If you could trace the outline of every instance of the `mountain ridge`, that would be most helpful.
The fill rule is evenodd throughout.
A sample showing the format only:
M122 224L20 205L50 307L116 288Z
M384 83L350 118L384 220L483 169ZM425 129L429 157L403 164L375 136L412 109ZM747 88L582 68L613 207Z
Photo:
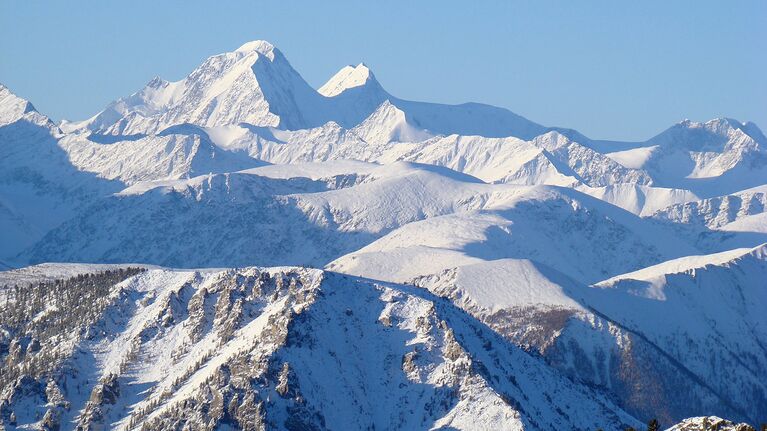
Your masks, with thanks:
M764 322L767 230L764 189L767 179L767 140L755 124L723 118L702 122L682 121L644 142L595 141L572 129L541 126L506 109L475 103L448 105L405 100L388 93L365 64L344 67L315 91L271 43L253 40L230 52L210 56L182 80L171 82L156 77L136 93L117 100L86 121L54 123L0 84L0 262L11 267L53 262L0 273L0 349L0 425L14 428L161 427L324 429L340 427L562 429L638 426L655 416L664 426L695 427L701 414L757 423L767 406Z

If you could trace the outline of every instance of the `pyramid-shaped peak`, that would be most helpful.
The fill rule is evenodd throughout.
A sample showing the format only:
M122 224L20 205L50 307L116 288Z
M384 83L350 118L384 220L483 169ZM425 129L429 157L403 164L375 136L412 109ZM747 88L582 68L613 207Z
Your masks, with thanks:
M29 102L14 93L6 86L0 83L0 104L4 105L19 104L24 104Z
M420 142L432 138L434 135L429 131L416 126L409 121L410 119L404 111L387 99L367 118L353 129L357 134L370 144L385 144L391 142Z
M43 124L48 122L48 118L37 112L32 103L21 97L15 94L7 87L0 83L0 127L14 122L26 116L24 114L31 114L33 118L27 118L38 124Z
M350 65L345 66L321 87L318 90L319 93L327 97L332 97L342 93L347 90L353 88L372 85L379 86L372 71L364 63L360 63L356 66Z

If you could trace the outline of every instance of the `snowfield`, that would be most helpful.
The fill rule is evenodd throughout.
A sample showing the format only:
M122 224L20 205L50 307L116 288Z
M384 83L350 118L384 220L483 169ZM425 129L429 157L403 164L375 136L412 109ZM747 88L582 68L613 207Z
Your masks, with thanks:
M651 418L673 431L709 429L744 431L767 421L767 140L756 124L723 118L702 122L684 120L644 142L597 141L570 129L543 126L501 108L475 103L448 105L406 100L388 94L365 64L346 66L315 91L271 43L253 40L233 51L212 56L176 83L156 77L136 93L116 100L88 120L53 122L27 101L0 84L0 429L413 429L604 430L642 429Z

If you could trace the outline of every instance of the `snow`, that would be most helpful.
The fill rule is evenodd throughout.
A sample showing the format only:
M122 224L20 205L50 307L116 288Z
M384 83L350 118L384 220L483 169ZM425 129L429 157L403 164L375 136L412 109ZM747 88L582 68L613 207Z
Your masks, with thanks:
M361 63L356 66L349 65L344 67L322 86L318 90L319 93L327 97L333 97L338 95L349 89L357 87L364 86L370 79L374 80L372 73L366 65Z
M737 258L752 251L750 248L741 248L713 254L688 256L674 259L636 271L624 274L606 280L596 285L610 285L622 280L627 279L648 281L668 274L681 273L685 272L708 265L720 265Z
M628 150L614 152L604 154L627 168L637 169L641 169L653 154L654 151L658 149L658 146L651 146L649 147L641 147Z
M720 227L720 230L734 232L750 232L767 233L767 213L760 213L757 214L746 216L724 225Z
M34 110L31 103L13 94L8 88L1 84L0 85L0 126L10 124L20 119L26 113Z
M115 289L117 305L102 329L110 336L89 341L68 338L87 352L73 359L80 368L95 360L95 374L123 373L125 396L106 416L123 428L129 419L121 411L147 407L157 420L192 395L246 351L266 361L288 362L306 397L332 427L561 429L637 422L578 382L584 381L639 416L658 408L638 394L643 384L654 385L667 401L662 412L679 419L694 414L693 405L749 421L766 405L764 296L767 187L767 139L755 124L720 117L703 123L684 120L645 142L594 141L573 130L542 126L502 108L473 103L446 105L404 100L387 93L367 65L345 66L317 91L309 86L278 49L262 40L210 57L177 83L155 78L136 93L113 102L87 121L63 121L58 127L26 101L0 84L0 265L11 267L40 262L95 262L66 264L50 263L0 273L0 283L34 283L136 262L177 268L306 265L328 270L296 270L329 297L298 304L293 297L246 299L244 321L225 342L215 330L195 339L186 306L191 296L261 270L153 270ZM281 319L294 319L306 307L313 339L334 352L261 342ZM268 386L275 421L285 420L292 403ZM469 375L459 371L479 362L490 370ZM513 342L537 353L548 362L514 349ZM448 389L459 395L436 411ZM214 305L204 301L204 318L213 320ZM409 371L402 368L407 353L417 353ZM69 414L71 420L87 401L84 394ZM476 337L505 347L487 350ZM79 390L90 391L93 383L78 379ZM284 267L264 270L271 274L295 271ZM461 349L450 350L453 335ZM387 283L416 283L417 288Z
M0 285L6 285L11 286L15 284L21 285L34 284L59 279L64 279L88 272L96 272L128 267L145 267L145 265L129 264L96 264L74 263L41 263L43 264L34 265L16 269L0 271Z
M703 431L709 429L713 429L721 431L730 431L747 430L746 426L751 426L746 424L737 424L722 418L715 416L701 416L697 417L688 418L668 429L665 431Z
M579 186L577 189L597 198L615 205L640 216L648 216L672 206L700 200L698 196L687 190L645 186L626 183L593 188L588 186Z
M274 60L274 53L275 47L270 43L266 41L262 40L256 40L245 43L235 50L235 52L240 53L249 53L254 51L261 55L265 56L271 60Z
M584 424L617 427L639 423L602 395L551 370L541 359L527 354L445 301L414 287L378 283L314 270L281 267L198 272L152 269L113 287L112 304L97 327L99 335L93 339L71 334L70 356L80 368L92 356L91 371L71 377L62 393L74 403L65 420L77 420L77 411L85 407L86 398L76 393L88 393L97 378L115 374L120 388L114 404L102 407L107 427L126 430L129 416L143 423L162 418L210 391L227 390L214 382L223 380L222 367L253 357L254 366L243 369L260 399L271 400L265 406L267 418L282 424L293 402L277 393L266 363L288 364L293 377L286 378L287 389L299 395L306 406L321 412L326 427L415 428L447 425L457 429L527 429L533 424L548 428L570 428ZM226 288L241 298L242 319L229 338L222 335L221 298ZM275 282L286 277L296 280L292 294ZM194 424L194 414L181 415ZM264 284L250 285L257 280L273 280ZM491 351L482 348L490 343L496 347Z
M459 266L449 273L451 285L460 290L457 296L492 313L512 307L527 307L541 305L573 309L582 309L580 305L568 295L563 286L572 289L577 283L538 263L524 259L500 259ZM446 275L442 275L434 281L425 282L421 281L419 285L438 282Z
M603 281L585 293L583 300L605 315L620 322L625 328L641 334L703 380L726 400L738 400L747 418L755 421L759 416L756 398L743 395L743 389L748 388L749 393L766 393L765 381L758 376L767 365L763 350L767 332L767 321L762 311L767 307L767 297L764 290L764 275L767 270L767 244L751 249L737 250L705 256L695 256L675 260Z
M241 171L244 173L259 175L271 178L285 179L301 177L309 178L315 180L341 175L368 175L372 172L379 169L379 164L363 162L351 160L336 160L320 163L301 163L272 165Z

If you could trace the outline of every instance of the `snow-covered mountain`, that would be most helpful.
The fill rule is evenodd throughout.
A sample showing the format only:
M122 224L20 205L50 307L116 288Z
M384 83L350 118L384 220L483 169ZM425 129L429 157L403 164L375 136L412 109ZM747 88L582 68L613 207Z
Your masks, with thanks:
M320 126L330 121L347 126L356 125L387 100L404 109L420 127L440 133L483 134L493 136L517 135L530 138L541 132L544 128L504 109L480 104L469 104L452 106L400 100L389 95L380 85L370 70L364 65L343 68L318 91L312 89L292 67L282 53L267 41L252 41L231 52L212 56L185 78L175 83L154 77L141 91L112 103L101 112L87 121L67 124L70 130L82 127L101 133L115 135L152 134L174 125L189 123L206 127L244 123L256 126L295 130Z
M57 284L57 289L20 292L12 300L17 308L4 308L4 364L0 416L19 425L102 427L114 429L152 428L323 429L410 429L431 428L472 429L569 429L620 428L639 423L602 395L564 377L445 301L417 288L373 282L315 270L295 268L249 269L196 272L150 270L134 276L135 271L102 273ZM52 335L44 323L27 321L29 314L43 312L51 320L73 325L66 337ZM48 309L34 308L42 301Z
M399 162L388 165L354 164L336 166L332 176L316 179L303 178L303 165L289 165L273 173L271 167L177 180L138 183L85 209L82 214L52 230L23 257L33 263L52 261L141 262L180 267L243 265L255 261L270 265L285 264L321 267L333 261L331 269L378 278L403 272L405 276L388 280L399 281L434 272L434 264L448 268L468 259L491 259L526 256L554 266L584 282L593 282L696 251L681 239L669 244L673 230L571 189L542 186L487 184L473 177L433 165ZM424 247L453 256L440 263L429 253L421 253ZM314 170L332 172L322 164L311 165ZM379 269L380 274L363 269L368 265ZM583 251L584 243L595 244ZM409 263L401 262L393 256L400 256ZM288 171L298 167L297 175Z
M764 275L767 270L767 244L751 249L742 249L704 256L694 256L677 259L603 281L587 292L586 301L609 318L619 321L626 329L640 333L650 342L669 354L724 400L740 400L727 403L738 408L752 421L760 420L767 407L767 386L764 371L767 367L765 348L767 344L767 319L762 311L767 305L767 294Z
M767 202L767 184L727 195L700 200L696 200L669 206L653 214L654 218L690 225L701 228L717 229L747 217L764 213Z
M323 117L325 110L324 99L303 80L291 66L279 50L266 41L254 41L243 45L235 51L210 57L183 80L175 82L154 78L145 87L135 94L112 103L103 111L82 124L92 130L111 135L155 134L171 126L187 123L203 126L235 124L243 122L259 126L269 126L293 129L319 125L328 120Z
M630 147L606 155L627 167L646 170L659 186L688 189L700 195L708 197L735 192L763 184L767 174L767 139L757 126L752 122L742 123L732 119L721 118L702 123L685 120L644 143L625 146Z
M78 209L97 200L102 196L120 190L120 185L100 180L95 175L80 171L69 160L67 153L58 144L62 132L47 118L35 110L31 103L13 94L5 87L0 84L0 231L2 235L0 242L0 262L12 257L41 238L48 231L74 215Z
M620 394L624 408L640 417L655 416L667 422L676 417L692 416L704 411L758 421L766 407L764 338L766 321L761 311L765 305L764 275L767 262L766 245L755 248L736 250L712 255L685 257L616 277L589 287L578 283L549 267L527 260L499 260L467 265L417 279L414 283L452 300L503 335L521 345L539 352L555 367L579 379Z
M9 428L72 428L339 429L623 429L656 418L675 429L696 429L711 414L754 424L767 421L765 286L767 261L767 139L755 124L720 118L703 123L685 120L645 142L597 141L571 129L542 126L504 109L475 103L448 105L411 101L389 94L367 65L346 66L315 91L271 43L254 40L231 52L211 56L181 81L157 79L84 121L55 124L26 100L0 85L0 268L47 263L0 274L0 424Z

